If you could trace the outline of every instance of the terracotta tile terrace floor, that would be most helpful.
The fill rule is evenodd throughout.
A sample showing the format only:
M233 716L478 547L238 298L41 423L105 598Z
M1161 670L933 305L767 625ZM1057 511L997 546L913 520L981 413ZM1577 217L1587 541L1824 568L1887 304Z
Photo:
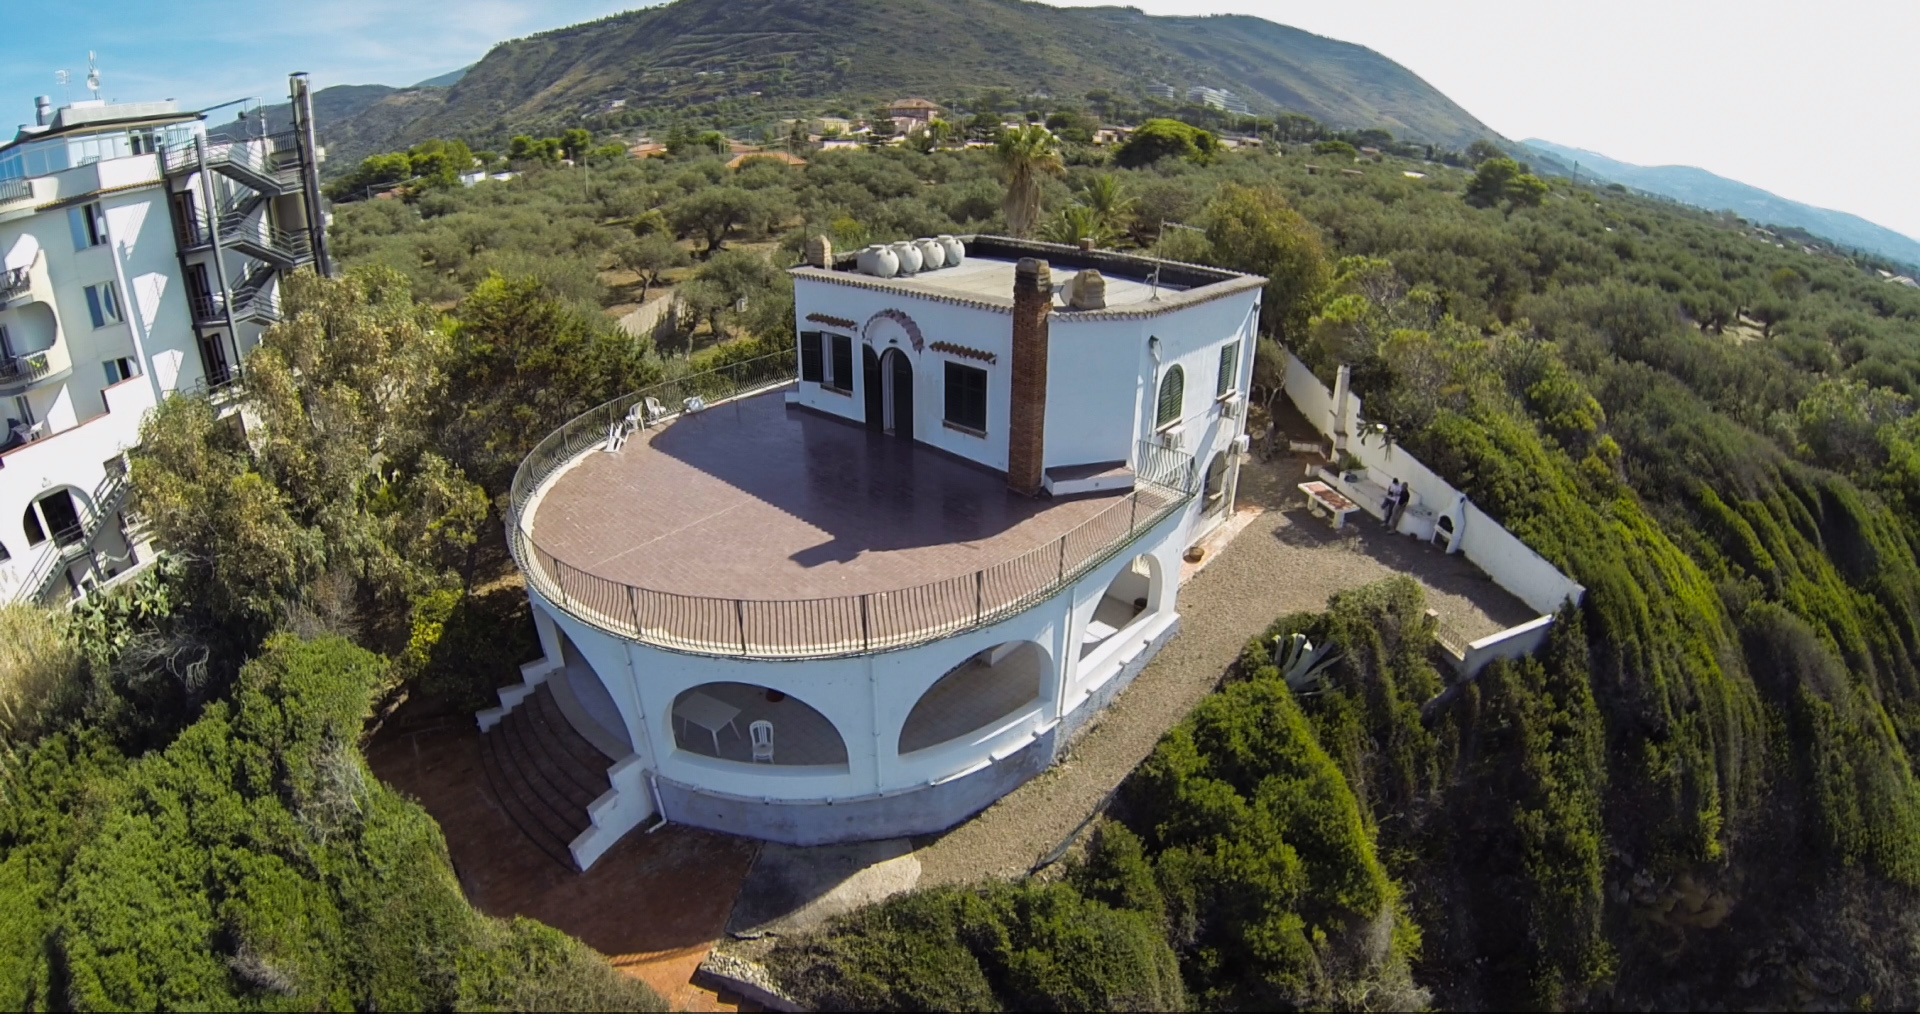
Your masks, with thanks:
M1124 501L1124 493L1038 501L1010 493L1002 475L926 448L783 403L783 391L773 391L681 418L662 429L637 432L618 453L590 452L554 483L534 510L533 542L571 567L614 581L678 595L769 600L796 600L896 590L973 573L1052 542L1107 507Z

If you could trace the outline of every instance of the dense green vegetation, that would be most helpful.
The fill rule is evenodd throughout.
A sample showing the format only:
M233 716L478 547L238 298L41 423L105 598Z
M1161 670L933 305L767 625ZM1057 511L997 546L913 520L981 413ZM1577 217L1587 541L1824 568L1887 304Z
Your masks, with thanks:
M1756 1003L1812 1001L1806 981L1887 1004L1909 995L1894 969L1912 960L1899 930L1914 883L1917 799L1910 758L1915 731L1914 397L1920 384L1920 298L1842 257L1784 250L1741 222L1530 178L1514 164L1472 174L1390 158L1329 174L1324 153L1218 152L1207 164L1175 154L1132 169L1070 157L1061 176L1033 174L1041 235L1082 236L1271 274L1266 329L1321 371L1348 362L1371 417L1591 591L1547 655L1494 673L1440 711L1418 711L1439 685L1424 665L1390 664L1392 695L1354 700L1336 729L1330 693L1303 708L1375 837L1379 866L1401 885L1395 923L1420 928L1412 979L1447 1004L1605 1005L1731 995ZM682 249L793 259L807 234L826 232L839 246L946 231L1004 230L1005 172L994 151L817 152L803 169L762 162L731 171L696 155L592 170L548 170L511 183L341 210L342 248L408 273L421 289L459 298L474 268L437 255L460 222L525 216L488 258L541 250L549 272L613 272L626 235L679 235ZM1274 957L1252 987L1189 973L1188 996L1225 1007L1270 1002L1283 986L1296 1003L1342 1002ZM784 332L737 314L717 320L701 341ZM1191 846L1142 823L1135 831L1155 856ZM689 211L712 202L754 209L716 226ZM1217 949L1167 937L1188 970ZM1001 1004L1015 996L975 951ZM778 306L772 281L747 301Z
M385 679L386 660L335 637L306 641L282 635L243 667L229 699L211 703L164 748L130 758L97 729L78 727L44 737L8 764L0 824L0 1003L11 1009L665 1009L656 996L565 935L528 920L498 921L478 914L462 898L437 827L418 805L402 799L368 773L356 746L371 694Z

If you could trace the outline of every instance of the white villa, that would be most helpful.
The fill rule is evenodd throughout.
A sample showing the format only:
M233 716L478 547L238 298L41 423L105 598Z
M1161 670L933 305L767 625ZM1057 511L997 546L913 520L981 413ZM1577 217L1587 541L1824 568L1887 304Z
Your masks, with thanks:
M1232 511L1263 279L1215 269L1000 237L934 238L835 257L820 239L794 272L798 372L696 398L688 386L624 397L552 434L520 469L508 517L509 537L526 579L544 656L480 718L487 772L511 814L548 853L584 868L633 827L660 819L780 842L811 844L936 832L961 821L1049 766L1068 742L1179 629L1178 576L1183 552Z
M172 101L114 104L92 98L56 108L46 96L36 100L36 118L0 147L0 601L69 599L132 573L153 558L139 524L125 515L125 451L136 444L145 414L172 392L221 387L233 378L242 357L277 316L279 276L304 264L326 261L306 77L292 80L296 130L289 135L243 138L208 136L204 112L180 111Z

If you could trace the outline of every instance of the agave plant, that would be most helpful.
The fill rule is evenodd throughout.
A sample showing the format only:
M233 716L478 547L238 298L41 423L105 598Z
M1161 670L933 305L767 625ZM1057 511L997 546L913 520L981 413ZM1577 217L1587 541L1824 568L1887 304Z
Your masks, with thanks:
M1306 691L1323 678L1326 670L1341 657L1334 651L1332 642L1324 642L1316 647L1304 634L1296 632L1290 635L1274 637L1272 656L1286 685L1296 693Z

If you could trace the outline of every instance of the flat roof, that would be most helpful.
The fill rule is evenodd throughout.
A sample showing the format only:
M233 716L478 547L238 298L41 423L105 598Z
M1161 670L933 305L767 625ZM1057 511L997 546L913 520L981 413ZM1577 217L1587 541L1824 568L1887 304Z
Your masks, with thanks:
M550 486L533 510L530 535L540 552L597 577L635 587L686 596L788 601L894 591L972 574L1045 546L1126 497L1126 491L1047 500L1026 498L1008 490L1004 475L914 443L785 403L783 388L683 416L660 429L637 431L618 453L589 452Z
M1073 246L987 235L957 236L966 246L966 258L960 265L885 279L858 271L858 251L836 253L831 268L800 267L792 269L796 277L925 296L991 309L1011 309L1016 266L1022 258L1037 258L1049 264L1057 309L1069 309L1060 290L1083 269L1099 270L1106 284L1105 308L1071 313L1110 316L1145 316L1263 286L1265 278L1213 267L1159 259L1141 254L1101 250L1082 250Z

